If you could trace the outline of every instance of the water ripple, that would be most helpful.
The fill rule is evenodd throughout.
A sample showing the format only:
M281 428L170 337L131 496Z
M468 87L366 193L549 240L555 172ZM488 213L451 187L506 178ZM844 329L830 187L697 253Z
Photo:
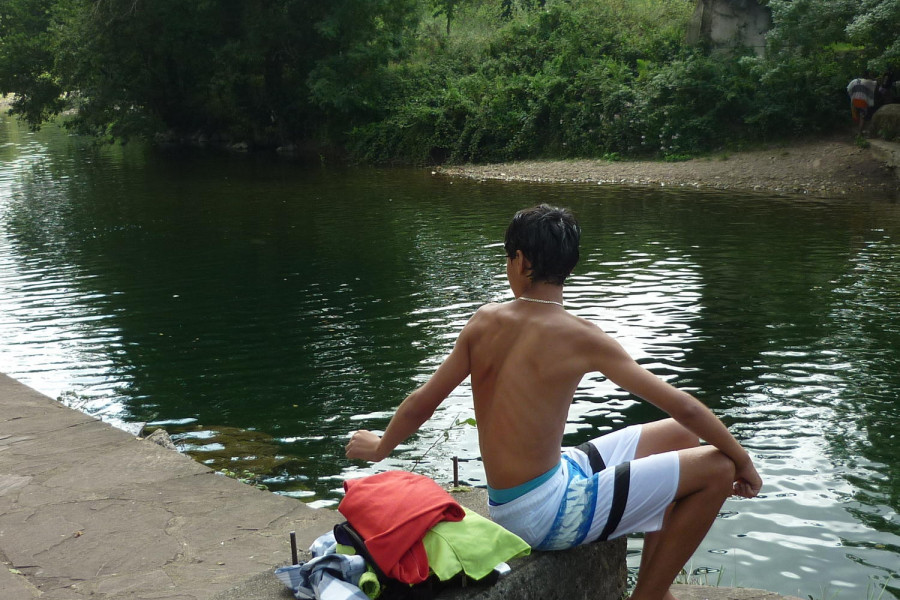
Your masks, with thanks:
M521 204L553 200L574 207L584 227L583 258L565 291L566 307L614 336L646 369L701 398L724 420L752 454L766 482L761 499L730 499L691 564L691 574L806 597L829 585L863 595L868 583L895 572L900 548L896 392L900 384L900 286L900 209L893 205L831 202L808 205L776 198L620 189L449 182L410 171L300 169L294 165L206 155L171 158L139 148L93 147L51 130L35 135L1 122L0 138L0 370L74 407L118 423L143 421L170 431L182 448L216 469L238 464L274 490L324 508L338 502L343 480L383 469L411 467L446 482L455 455L463 482L484 484L468 381L454 391L420 433L378 466L361 465L341 457L348 432L359 427L382 429L403 397L430 376L478 305L512 299L503 272L502 225ZM576 443L623 426L663 415L594 372L579 383L565 428L565 443ZM629 565L640 559L631 539Z

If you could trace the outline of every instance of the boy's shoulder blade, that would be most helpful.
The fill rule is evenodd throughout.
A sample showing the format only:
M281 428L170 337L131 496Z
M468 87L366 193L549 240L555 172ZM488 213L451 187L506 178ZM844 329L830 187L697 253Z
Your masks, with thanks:
M497 314L503 305L503 303L490 302L480 306L471 317L467 325L467 328L471 328L495 319L497 318Z
M499 326L503 324L508 325L520 319L515 310L515 301L509 301L505 302L493 302L482 305L475 313L470 320L470 324L474 325L489 326Z
M479 307L474 316L483 315L488 315L495 314L500 311L501 311L511 303L508 302L489 302Z

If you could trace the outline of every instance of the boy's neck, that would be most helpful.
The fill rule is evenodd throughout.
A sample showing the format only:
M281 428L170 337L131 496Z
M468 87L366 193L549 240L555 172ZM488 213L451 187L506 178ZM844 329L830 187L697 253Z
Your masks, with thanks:
M533 283L526 287L517 295L517 299L521 300L562 305L563 303L563 286L545 283Z

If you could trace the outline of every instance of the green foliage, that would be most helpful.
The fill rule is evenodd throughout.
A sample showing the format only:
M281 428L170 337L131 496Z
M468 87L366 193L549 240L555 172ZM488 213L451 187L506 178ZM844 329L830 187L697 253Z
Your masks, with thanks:
M0 4L0 94L16 93L11 112L22 116L35 127L61 110L64 104L61 97L63 90L53 72L54 56L50 41L52 36L47 32L50 22L50 12L54 4L53 0L8 0Z
M415 0L335 0L325 3L312 0L153 0L6 0L0 11L0 91L17 95L13 109L36 126L69 105L77 110L69 123L84 132L119 138L167 129L179 135L204 134L268 145L310 137L315 132L327 131L331 123L373 118L379 111L388 81L381 76L384 66L400 57L416 19Z
M672 160L752 140L826 130L847 120L845 84L865 68L881 71L900 63L900 0L768 0L774 22L765 59L739 49L724 53L685 44L693 3L682 0L215 0L5 0L0 5L0 92L15 94L12 111L36 126L70 107L69 125L107 140L159 132L271 146L295 142L345 148L360 161L417 163L504 160L534 157L655 156Z
M852 49L857 69L867 68L879 72L898 67L900 63L900 38L897 34L900 29L900 0L769 0L768 4L772 10L774 26L768 37L773 59L789 53L806 57L814 55L829 47L834 50L839 48Z
M638 114L644 131L641 146L664 157L680 158L684 155L711 149L733 137L736 130L743 126L749 95L752 91L740 62L720 55L706 56L696 53L674 61L664 68L656 69L643 86Z
M639 136L633 117L636 104L638 72L647 72L652 64L664 64L683 52L681 39L691 10L684 2L661 0L630 2L615 0L548 3L545 10L524 10L495 32L489 43L476 47L477 56L466 54L466 49L447 47L444 55L416 69L411 93L393 107L387 119L358 128L351 137L354 149L365 161L381 157L413 162L502 160L538 156L581 156L637 151Z
M434 9L433 17L437 17L443 15L446 19L446 35L450 36L451 27L451 23L458 11L460 7L467 0L429 0Z
M900 21L894 14L898 0L770 0L775 22L766 59L744 51L716 52L685 46L685 34L692 7L690 3L660 0L572 0L547 3L537 10L532 2L504 2L508 9L490 22L501 23L487 40L455 46L452 39L430 46L431 61L420 61L415 69L397 69L397 78L407 81L406 94L396 96L385 119L363 125L351 132L352 151L363 160L392 160L417 163L508 160L535 157L650 155L674 160L750 141L826 131L846 121L846 83L866 65L882 64L891 53ZM457 30L456 37L479 28L471 20ZM460 12L460 24L473 13Z
M900 0L863 0L857 8L857 12L846 28L847 35L851 42L864 45L871 50L872 57L868 66L873 70L882 71L900 65Z

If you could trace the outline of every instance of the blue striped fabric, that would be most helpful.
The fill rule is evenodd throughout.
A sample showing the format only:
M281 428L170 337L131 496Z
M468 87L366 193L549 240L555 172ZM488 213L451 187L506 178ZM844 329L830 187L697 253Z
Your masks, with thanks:
M366 571L366 564L363 557L356 555L347 555L335 553L336 543L333 533L330 532L319 537L310 548L313 558L308 562L279 568L275 570L276 577L289 588L298 600L369 600L358 586L359 579Z
M584 473L578 465L567 456L563 456L568 478L567 489L550 530L546 537L535 548L539 550L559 550L573 547L581 543L589 531L594 515L598 490L598 478Z

